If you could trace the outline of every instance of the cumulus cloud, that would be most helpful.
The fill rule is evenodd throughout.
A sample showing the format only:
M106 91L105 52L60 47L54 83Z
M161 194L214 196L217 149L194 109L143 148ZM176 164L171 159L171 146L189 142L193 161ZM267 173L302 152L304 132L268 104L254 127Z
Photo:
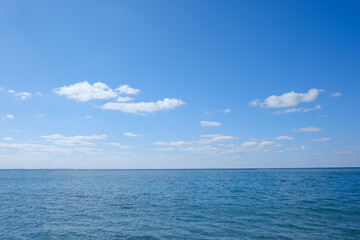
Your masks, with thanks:
M140 90L132 88L128 85L122 85L114 90L107 85L101 82L97 82L93 84L91 84L86 81L67 86L64 86L53 90L57 95L64 96L69 99L71 99L82 102L87 102L91 100L108 99L115 99L111 102L108 102L98 107L102 109L111 110L116 110L128 113L141 114L150 113L163 110L169 110L185 104L186 103L179 99L169 98L164 98L164 100L159 100L155 102L128 102L134 99L130 97L123 97L118 95L124 94L135 95L140 93Z
M321 105L317 105L311 108L304 107L300 108L292 108L284 110L274 112L273 114L277 115L289 113L302 112L304 113L316 110L320 110L321 109Z
M294 137L284 136L279 136L274 139L279 140L295 140L295 138Z
M323 138L316 139L312 139L309 141L314 142L326 142L331 141L334 139L329 137L325 137Z
M275 108L288 107L297 106L299 103L304 102L311 102L315 100L321 92L325 91L321 89L311 89L306 93L297 93L293 91L284 94L279 96L274 95L270 96L263 101L263 102L259 99L254 100L249 104L254 107L258 106L268 108Z
M57 145L68 146L84 146L97 145L91 141L95 140L100 140L104 139L108 136L106 135L99 135L83 136L79 135L75 136L66 137L60 134L51 134L53 135L40 136L47 141Z
M140 135L136 134L129 132L125 132L124 135L130 137L137 137Z
M201 121L200 124L201 126L206 127L220 127L222 124L220 122L210 121Z
M342 96L342 93L338 92L333 92L335 93L330 94L330 96L336 98Z
M296 132L319 132L323 129L316 127L303 127L305 128L294 129L291 131Z
M179 99L173 99L165 98L164 100L160 100L156 102L146 102L130 103L110 102L100 106L101 109L112 110L116 110L121 111L127 113L141 114L146 113L151 113L163 110L169 110L185 104L186 103Z
M114 90L116 91L120 93L120 94L124 94L135 95L139 93L140 91L140 90L132 88L128 85L123 85Z
M66 97L69 99L71 99L82 102L86 102L95 99L106 99L113 98L117 97L118 94L111 89L110 87L105 84L101 82L97 82L93 84L90 84L86 81L82 82L76 83L75 84L54 89L54 91L57 95L61 95Z

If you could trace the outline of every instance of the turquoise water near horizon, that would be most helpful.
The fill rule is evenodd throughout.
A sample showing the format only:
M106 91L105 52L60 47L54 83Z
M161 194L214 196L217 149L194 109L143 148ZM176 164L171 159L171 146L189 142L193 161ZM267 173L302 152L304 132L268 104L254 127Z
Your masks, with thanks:
M190 170L0 170L0 239L360 239L360 168L355 168L343 169L264 169Z

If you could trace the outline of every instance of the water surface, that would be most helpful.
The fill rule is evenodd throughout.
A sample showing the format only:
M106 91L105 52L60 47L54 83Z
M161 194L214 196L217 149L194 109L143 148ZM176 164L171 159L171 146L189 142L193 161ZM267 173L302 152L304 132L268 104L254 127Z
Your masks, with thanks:
M360 239L360 169L256 169L254 170L0 170L0 239Z

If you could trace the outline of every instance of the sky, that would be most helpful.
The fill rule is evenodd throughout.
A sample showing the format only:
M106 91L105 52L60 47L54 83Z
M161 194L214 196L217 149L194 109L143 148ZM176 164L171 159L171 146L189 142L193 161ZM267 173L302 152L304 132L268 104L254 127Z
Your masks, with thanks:
M215 1L209 0L153 1L42 1L0 0L0 169L23 168L145 169L152 168L278 168L301 167L360 167L360 106L360 1L278 1Z

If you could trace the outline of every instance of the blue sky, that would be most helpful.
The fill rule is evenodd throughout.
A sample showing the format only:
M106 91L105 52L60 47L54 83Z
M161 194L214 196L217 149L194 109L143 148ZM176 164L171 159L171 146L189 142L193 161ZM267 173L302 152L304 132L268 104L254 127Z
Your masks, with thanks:
M35 1L1 0L0 8L0 168L207 168L292 167L327 167L360 166L360 112L359 108L360 74L360 5L358 1Z

